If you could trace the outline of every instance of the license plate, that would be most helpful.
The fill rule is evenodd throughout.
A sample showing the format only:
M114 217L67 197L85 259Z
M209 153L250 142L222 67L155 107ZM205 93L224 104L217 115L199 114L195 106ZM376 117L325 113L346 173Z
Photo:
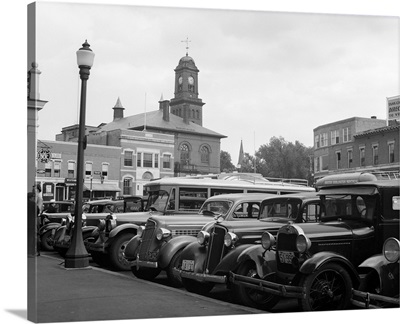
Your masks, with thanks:
M194 270L194 260L182 260L182 270L185 271L189 271L193 272Z
M281 263L290 264L292 263L292 259L294 258L294 252L279 251L279 258Z

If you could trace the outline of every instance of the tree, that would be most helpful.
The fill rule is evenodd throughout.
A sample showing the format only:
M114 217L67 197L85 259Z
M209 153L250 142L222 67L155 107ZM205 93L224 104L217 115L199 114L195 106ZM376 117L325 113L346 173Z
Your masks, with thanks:
M221 150L220 153L220 171L223 172L231 172L235 170L235 166L233 165L231 161L231 157L229 153L225 151Z

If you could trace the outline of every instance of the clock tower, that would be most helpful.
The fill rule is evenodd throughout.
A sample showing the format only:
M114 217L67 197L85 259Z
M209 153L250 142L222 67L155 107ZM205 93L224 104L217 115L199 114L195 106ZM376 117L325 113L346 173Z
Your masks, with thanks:
M172 114L182 117L186 123L193 122L201 126L202 126L202 107L204 104L200 98L198 98L198 74L199 72L192 57L188 56L188 53L180 59L178 66L175 69L175 89L174 93L175 97L170 100L170 110Z

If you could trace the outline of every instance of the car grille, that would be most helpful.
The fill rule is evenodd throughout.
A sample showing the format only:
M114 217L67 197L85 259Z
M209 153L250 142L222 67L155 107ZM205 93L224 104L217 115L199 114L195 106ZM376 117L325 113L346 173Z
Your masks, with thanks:
M181 230L172 230L172 236L186 235L193 236L197 237L197 235L199 232L199 230L196 230L185 229Z
M297 250L296 245L297 233L293 234L279 233L277 240L276 251L277 267L278 271L283 273L294 274L298 272L299 266L299 253ZM291 263L286 263L281 260L280 256L280 252L283 253L291 253L289 252L295 253Z
M151 220L147 220L145 228L142 235L141 242L139 248L139 258L142 260L148 260L151 254L149 253L152 245L152 242L155 242L156 224L155 222Z
M208 248L208 252L206 268L208 271L208 273L212 273L216 267L219 263L225 253L224 237L227 231L225 227L215 225L212 230L210 237L210 240Z

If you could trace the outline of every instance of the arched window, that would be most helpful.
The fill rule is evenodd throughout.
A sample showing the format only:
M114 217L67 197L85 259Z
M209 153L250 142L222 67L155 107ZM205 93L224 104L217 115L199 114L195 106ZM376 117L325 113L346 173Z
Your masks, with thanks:
M209 157L210 153L208 147L206 146L202 146L200 150L201 158L201 162L204 163L209 163Z
M189 164L190 154L190 150L188 145L186 144L181 144L180 147L180 160L182 164Z

